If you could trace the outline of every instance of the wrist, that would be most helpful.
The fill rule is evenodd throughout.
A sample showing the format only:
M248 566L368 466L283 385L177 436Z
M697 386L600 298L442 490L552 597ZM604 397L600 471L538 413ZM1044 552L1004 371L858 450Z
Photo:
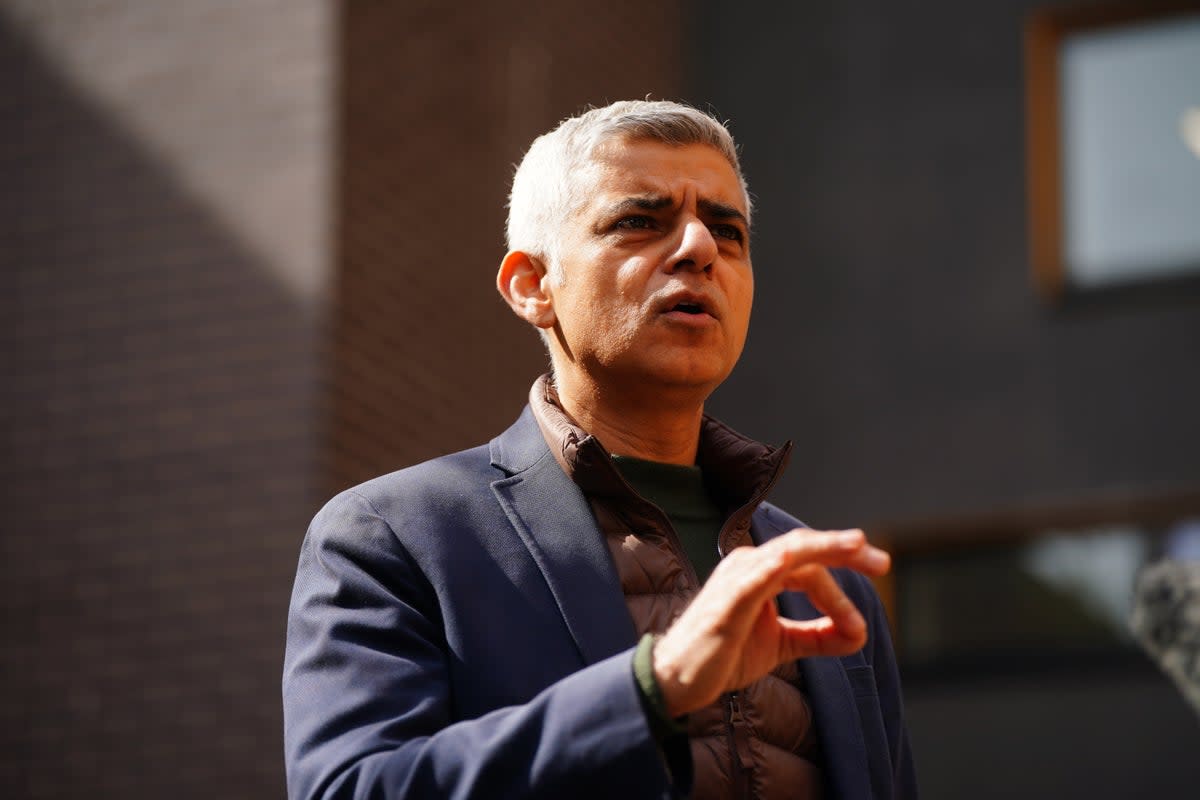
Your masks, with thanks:
M658 636L655 640L650 651L650 665L653 677L666 712L672 719L682 716L693 709L686 705L686 687L681 678L681 672L672 654L669 640L663 647L664 637Z
M687 732L676 714L672 713L667 703L653 666L655 648L660 635L647 633L640 640L634 655L634 672L642 698L644 709L656 740L662 741L669 736Z

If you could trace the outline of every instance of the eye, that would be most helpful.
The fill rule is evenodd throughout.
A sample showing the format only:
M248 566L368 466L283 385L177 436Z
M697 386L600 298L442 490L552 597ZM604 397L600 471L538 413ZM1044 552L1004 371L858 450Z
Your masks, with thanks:
M731 241L739 242L743 241L744 237L741 229L734 225L724 224L719 224L709 227L714 237L727 239Z
M615 223L614 228L624 230L645 230L653 227L654 222L651 217L643 215L634 215L622 218Z

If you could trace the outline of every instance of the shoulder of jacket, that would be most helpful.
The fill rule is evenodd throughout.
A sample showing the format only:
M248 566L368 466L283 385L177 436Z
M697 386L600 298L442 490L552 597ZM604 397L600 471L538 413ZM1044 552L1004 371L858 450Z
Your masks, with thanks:
M478 493L503 474L490 463L487 445L445 455L382 475L343 490L330 499L321 513L328 509L355 505L364 506L372 513L385 517L398 506L406 507L421 506L436 508L456 505L458 500Z
M806 524L796 517L784 511L776 505L763 501L753 513L753 523L758 526L766 538L772 538L795 528L806 528Z

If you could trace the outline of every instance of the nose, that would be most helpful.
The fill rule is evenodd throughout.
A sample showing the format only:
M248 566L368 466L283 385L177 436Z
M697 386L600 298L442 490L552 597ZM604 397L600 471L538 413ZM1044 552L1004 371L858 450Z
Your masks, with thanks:
M681 235L678 246L669 261L669 267L672 271L681 270L700 272L710 272L718 252L718 247L711 231L703 221L694 217L683 222Z

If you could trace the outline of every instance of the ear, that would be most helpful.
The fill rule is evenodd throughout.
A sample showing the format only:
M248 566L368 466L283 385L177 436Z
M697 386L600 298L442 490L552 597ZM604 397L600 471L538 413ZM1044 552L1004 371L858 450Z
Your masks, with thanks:
M510 251L502 260L497 276L497 289L515 313L524 320L539 328L548 329L554 326L556 322L549 278L545 267L540 260L522 251Z

